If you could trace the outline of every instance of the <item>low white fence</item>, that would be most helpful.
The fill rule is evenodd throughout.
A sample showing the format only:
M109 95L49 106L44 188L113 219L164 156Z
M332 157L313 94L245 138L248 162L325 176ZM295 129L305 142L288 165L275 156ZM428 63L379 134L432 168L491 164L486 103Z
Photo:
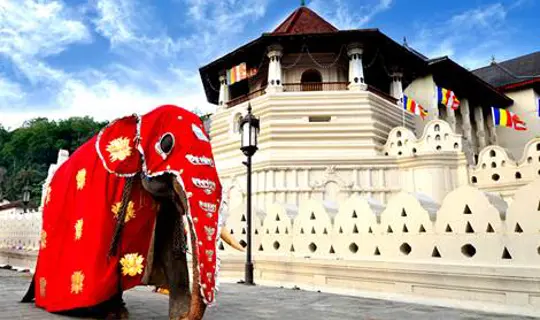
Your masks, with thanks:
M401 193L390 199L386 206L369 199L352 197L338 208L316 201L305 201L298 207L274 204L263 210L255 210L252 232L256 282L286 286L292 284L320 290L367 295L366 292L378 292L387 297L391 294L403 294L416 297L457 300L456 306L464 307L474 302L480 303L475 308L512 308L504 311L540 315L540 210L540 178L517 191L510 206L500 198L469 186L459 188L450 193L440 206L424 196ZM42 214L34 212L21 215L0 215L0 265L3 256L16 254L19 262L25 252L32 261L38 248ZM223 276L227 278L243 278L243 254L223 245L220 249ZM226 219L226 226L239 241L246 242L246 226L245 207L231 209Z

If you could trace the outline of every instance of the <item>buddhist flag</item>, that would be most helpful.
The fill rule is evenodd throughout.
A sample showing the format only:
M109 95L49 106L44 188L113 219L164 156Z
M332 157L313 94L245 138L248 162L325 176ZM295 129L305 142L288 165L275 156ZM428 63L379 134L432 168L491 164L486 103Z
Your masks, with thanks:
M512 128L518 131L523 131L527 130L525 122L519 118L519 116L507 110L498 108L492 107L492 112L494 124L496 126Z
M230 85L243 80L247 78L247 70L246 63L242 63L236 66L235 66L227 71L227 83Z
M405 95L403 95L403 109L408 111L414 114L419 116L423 119L427 116L428 112L420 105L417 102Z
M437 103L445 106L448 108L452 108L450 109L455 110L459 107L460 103L460 102L453 91L443 88L436 86L437 92Z
M227 71L227 82L230 86L231 85L235 83L252 77L256 75L258 71L256 68L252 68L248 70L246 63L242 63L228 70Z

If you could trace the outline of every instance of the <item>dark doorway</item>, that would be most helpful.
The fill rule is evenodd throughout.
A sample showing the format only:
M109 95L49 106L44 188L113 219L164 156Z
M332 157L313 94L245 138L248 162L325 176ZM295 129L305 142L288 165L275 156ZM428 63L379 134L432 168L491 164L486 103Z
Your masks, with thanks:
M318 71L314 69L310 69L305 71L304 71L301 77L302 91L322 91L322 77L319 71Z

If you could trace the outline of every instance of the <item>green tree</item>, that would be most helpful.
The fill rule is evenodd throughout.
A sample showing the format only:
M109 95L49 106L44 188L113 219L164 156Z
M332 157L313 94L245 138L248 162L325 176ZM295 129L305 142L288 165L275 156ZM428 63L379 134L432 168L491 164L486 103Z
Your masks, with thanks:
M11 201L21 199L23 187L27 184L31 187L31 205L38 206L41 196L41 186L46 178L50 164L55 162L59 149L65 149L72 153L105 126L108 122L97 122L89 117L75 117L56 122L50 121L46 118L36 118L25 122L23 126L13 131L9 132L0 127L0 167L5 169L0 184L0 194Z

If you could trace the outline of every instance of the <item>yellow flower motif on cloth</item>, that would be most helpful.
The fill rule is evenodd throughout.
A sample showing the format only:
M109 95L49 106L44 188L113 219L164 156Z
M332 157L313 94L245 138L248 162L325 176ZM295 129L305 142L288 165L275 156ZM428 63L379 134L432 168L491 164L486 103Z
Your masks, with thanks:
M42 230L40 237L40 245L41 249L45 249L46 248L47 240L47 234L45 230Z
M135 212L134 205L135 205L133 201L129 201L126 211L125 220L126 224L129 220L135 218ZM113 205L111 210L113 213L115 218L118 219L119 214L122 202L118 202Z
M81 239L82 235L83 227L83 219L78 219L75 225L75 240L77 240Z
M78 190L82 190L84 188L86 180L86 169L82 169L80 170L79 170L76 176L77 188Z
M78 294L82 292L83 290L83 285L85 277L82 271L77 271L72 274L71 279L71 293Z
M46 279L43 277L42 276L39 280L39 289L40 295L41 297L45 297L46 291Z
M144 257L136 253L132 253L130 254L126 254L120 261L120 263L122 267L122 272L125 277L127 275L132 276L136 276L137 274L141 274L143 271L143 265Z
M129 145L130 141L127 137L122 137L113 140L110 142L106 149L110 156L109 157L111 162L119 161L123 161L132 154L132 149Z

